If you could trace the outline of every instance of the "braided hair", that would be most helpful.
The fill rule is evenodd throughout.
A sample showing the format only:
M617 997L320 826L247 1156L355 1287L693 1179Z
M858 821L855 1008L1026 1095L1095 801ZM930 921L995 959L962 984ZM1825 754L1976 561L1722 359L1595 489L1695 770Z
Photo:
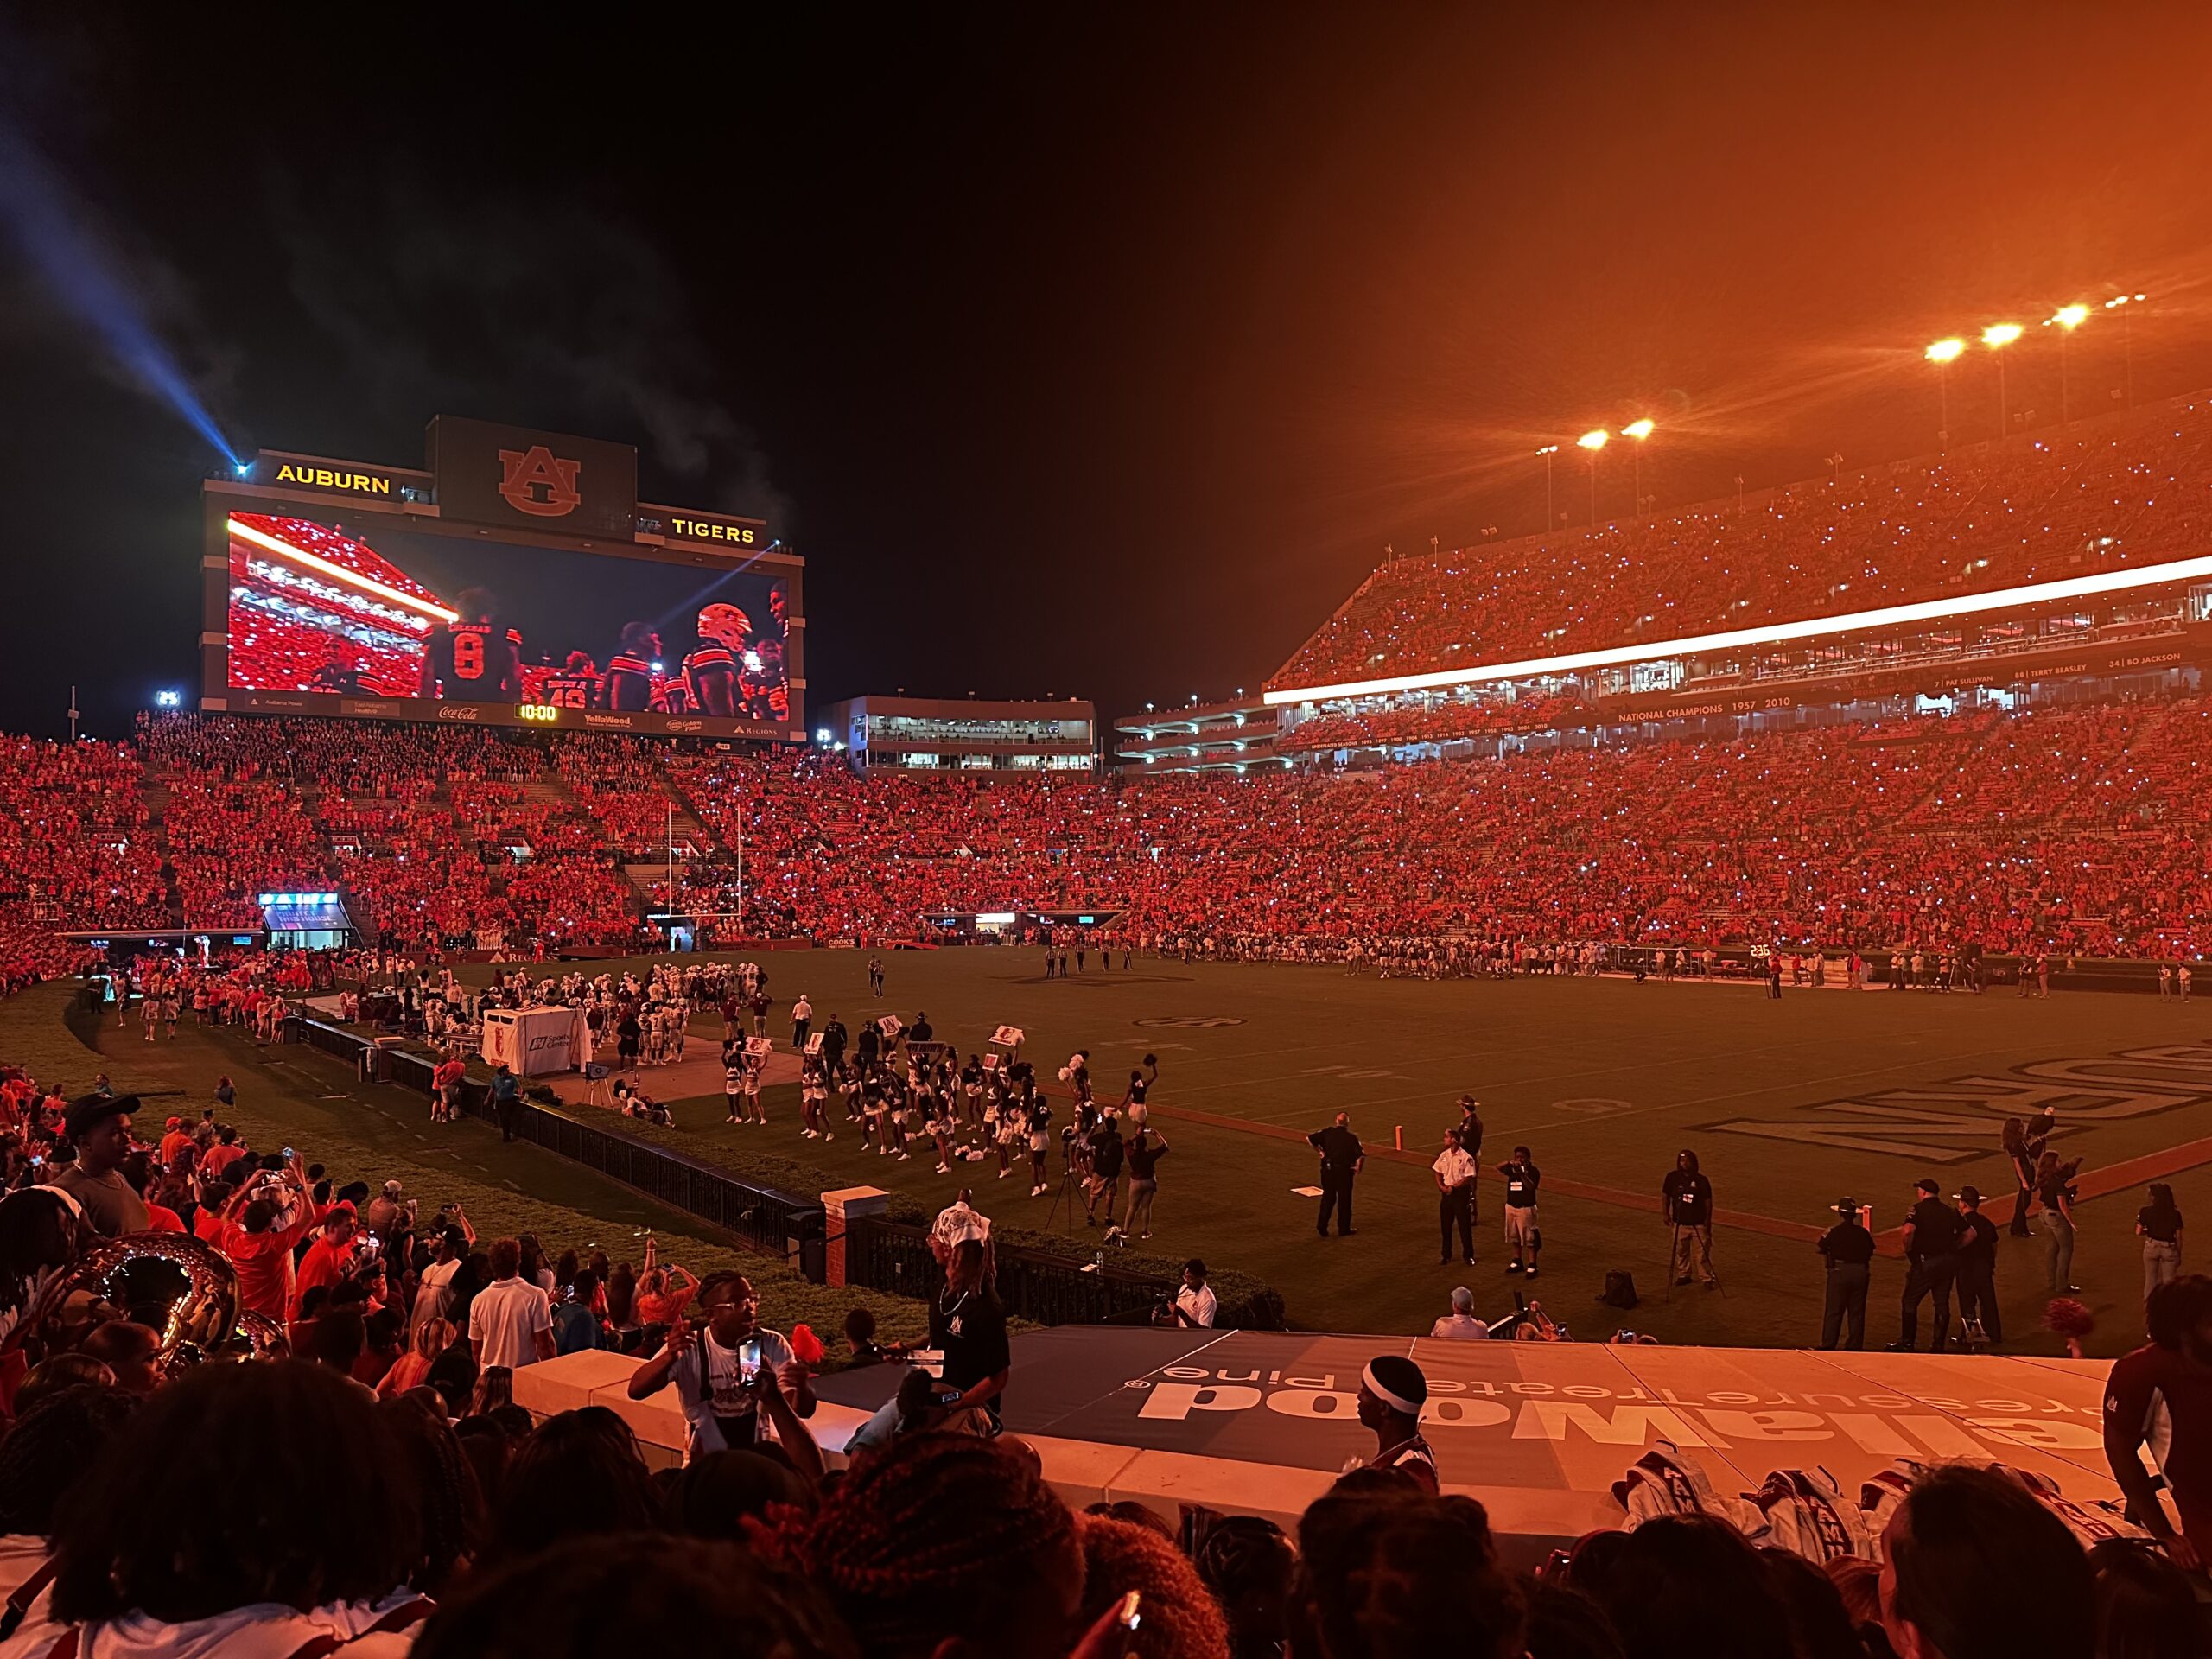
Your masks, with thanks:
M827 1497L812 1522L791 1529L789 1514L777 1516L784 1529L754 1526L755 1547L784 1554L841 1609L866 1652L887 1659L928 1653L950 1635L982 1641L1021 1618L1027 1598L1042 1592L1056 1598L1055 1618L1073 1614L1082 1588L1083 1566L1075 1518L1044 1479L1033 1452L1017 1440L927 1432L899 1438L881 1453L854 1467Z
M1476 1659L1498 1659L1518 1651L1526 1611L1520 1592L1497 1565L1486 1513L1479 1503L1463 1497L1431 1497L1402 1476L1398 1484L1342 1482L1308 1509L1300 1522L1300 1610L1304 1629L1294 1630L1294 1650L1321 1659L1370 1659L1370 1656L1452 1651Z

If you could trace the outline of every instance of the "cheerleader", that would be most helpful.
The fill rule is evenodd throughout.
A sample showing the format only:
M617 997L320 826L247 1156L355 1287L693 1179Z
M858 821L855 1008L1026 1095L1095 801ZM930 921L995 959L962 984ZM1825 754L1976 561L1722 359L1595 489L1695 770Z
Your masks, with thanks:
M1044 1102L1033 1096L1027 1102L1021 1119L1026 1122L1033 1183L1030 1197L1044 1195L1048 1192L1047 1166L1051 1139L1051 1109Z
M979 1057L972 1053L959 1075L959 1078L965 1113L971 1123L988 1131L995 1122L996 1114L988 1113L985 1103L984 1075Z
M767 1123L762 1094L762 1064L760 1058L748 1052L743 1057L742 1104L745 1121L765 1127Z
M727 1041L723 1045L723 1063L725 1076L725 1096L728 1123L736 1124L741 1122L740 1106L743 1086L744 1069L741 1057L734 1044Z
M802 1060L801 1088L804 1138L819 1138L826 1141L835 1138L827 1125L825 1103L827 1094L825 1066L818 1055L808 1054Z
M955 1155L951 1147L951 1141L956 1128L952 1107L946 1096L936 1096L934 1113L927 1121L927 1128L937 1151L938 1158L935 1173L950 1173L950 1158Z
M881 1084L874 1077L868 1077L861 1084L861 1130L863 1149L872 1148L880 1156L889 1155L886 1134L886 1108Z

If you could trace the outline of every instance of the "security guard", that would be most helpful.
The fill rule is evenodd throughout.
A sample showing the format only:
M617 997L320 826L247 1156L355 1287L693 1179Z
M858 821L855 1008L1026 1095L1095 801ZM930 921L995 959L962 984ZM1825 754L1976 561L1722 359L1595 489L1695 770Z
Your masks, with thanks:
M1452 1236L1455 1225L1459 1233L1460 1255L1467 1264L1474 1263L1472 1231L1474 1215L1474 1193L1479 1166L1452 1133L1444 1135L1442 1147L1432 1167L1440 1193L1440 1264L1452 1260Z
M1871 1259L1876 1247L1872 1234L1862 1224L1860 1209L1854 1198L1844 1197L1832 1207L1840 1220L1819 1240L1816 1247L1826 1261L1826 1287L1821 1347L1824 1351L1836 1349L1848 1318L1848 1337L1842 1345L1853 1351L1864 1346Z
M1317 1229L1321 1236L1328 1236L1332 1211L1336 1211L1339 1236L1352 1236L1353 1179L1363 1165L1363 1147L1349 1126L1349 1115L1339 1111L1331 1127L1308 1135L1309 1141L1321 1154L1319 1179L1321 1195Z
M1942 1351L1948 1338L1951 1317L1950 1297L1957 1267L1956 1249L1961 1231L1960 1216L1940 1198L1941 1184L1928 1177L1916 1183L1916 1202L1902 1232L1909 1267L1902 1302L1900 1338L1890 1345L1892 1351L1912 1351L1916 1346L1918 1310L1923 1300L1932 1294L1935 1299L1932 1351Z
M1953 1196L1961 1217L1961 1232L1956 1255L1956 1285L1962 1345L1993 1345L2002 1341L2001 1314L1994 1292L1993 1275L1998 1232L1993 1223L1980 1213L1981 1196L1976 1187L1967 1184Z

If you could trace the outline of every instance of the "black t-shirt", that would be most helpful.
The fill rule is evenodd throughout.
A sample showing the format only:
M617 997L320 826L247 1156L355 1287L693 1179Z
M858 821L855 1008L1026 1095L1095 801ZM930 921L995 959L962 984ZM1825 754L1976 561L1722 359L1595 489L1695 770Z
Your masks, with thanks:
M1870 1262L1876 1248L1871 1233L1856 1221L1845 1221L1831 1228L1820 1241L1819 1249L1833 1263L1863 1265Z
M931 1345L941 1349L944 1355L942 1380L947 1386L963 1390L1009 1367L1010 1357L1004 1311L990 1292L980 1289L961 1295L942 1289L932 1300L930 1324Z
M2177 1237L2183 1224L2182 1214L2177 1208L2162 1210L2157 1205L2149 1205L2139 1211L2138 1221L2148 1238L2159 1243L2171 1243Z
M1961 1216L1957 1255L1961 1267L1974 1268L1993 1268L1998 1236L1994 1224L1977 1210Z
M1910 1252L1914 1257L1930 1258L1951 1254L1958 1243L1961 1219L1955 1211L1938 1198L1926 1196L1916 1203L1907 1220L1914 1230Z
M1161 1143L1148 1141L1141 1146L1133 1141L1128 1145L1127 1159L1130 1174L1134 1179L1150 1180L1154 1179L1154 1170L1158 1161L1169 1150Z
M2069 1173L2061 1173L2040 1182L2037 1189L2038 1198L2045 1209L2055 1213L2058 1211L2062 1197L2070 1203L2073 1196Z
M1101 1179L1112 1179L1121 1173L1126 1147L1119 1135L1096 1135L1091 1143L1093 1173Z
M1710 1180L1701 1173L1678 1169L1669 1173L1662 1192L1670 1204L1673 1222L1680 1225L1706 1225L1712 1220L1713 1192Z
M1539 1170L1533 1164L1509 1162L1499 1166L1505 1181L1505 1203L1508 1207L1519 1208L1534 1207L1541 1179Z
M1349 1178L1353 1173L1353 1166L1363 1154L1363 1148L1357 1136L1347 1127L1333 1126L1309 1135L1309 1142L1322 1153L1322 1172L1325 1176Z

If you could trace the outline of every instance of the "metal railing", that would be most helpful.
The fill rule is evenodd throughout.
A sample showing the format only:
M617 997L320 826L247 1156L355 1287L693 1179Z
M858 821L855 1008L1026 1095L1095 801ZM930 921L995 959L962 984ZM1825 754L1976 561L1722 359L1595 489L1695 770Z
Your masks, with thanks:
M1025 1248L998 1245L994 1249L998 1297L1007 1313L1040 1325L1147 1324L1155 1306L1173 1300L1176 1287L1164 1278L1130 1272L1109 1263L1103 1268ZM927 1228L878 1217L851 1218L844 1240L847 1283L913 1297L934 1296L944 1276L929 1249Z
M724 1230L752 1250L795 1262L803 1274L817 1284L825 1277L825 1211L818 1200L741 1180L726 1171L664 1147L632 1137L597 1119L614 1116L589 1108L582 1112L520 1097L512 1109L514 1135ZM426 1057L389 1047L314 1019L296 1018L288 1022L298 1041L359 1065L365 1052L371 1057L367 1077L429 1095L435 1064ZM498 1122L487 1085L470 1080L461 1090L462 1110L486 1122Z

